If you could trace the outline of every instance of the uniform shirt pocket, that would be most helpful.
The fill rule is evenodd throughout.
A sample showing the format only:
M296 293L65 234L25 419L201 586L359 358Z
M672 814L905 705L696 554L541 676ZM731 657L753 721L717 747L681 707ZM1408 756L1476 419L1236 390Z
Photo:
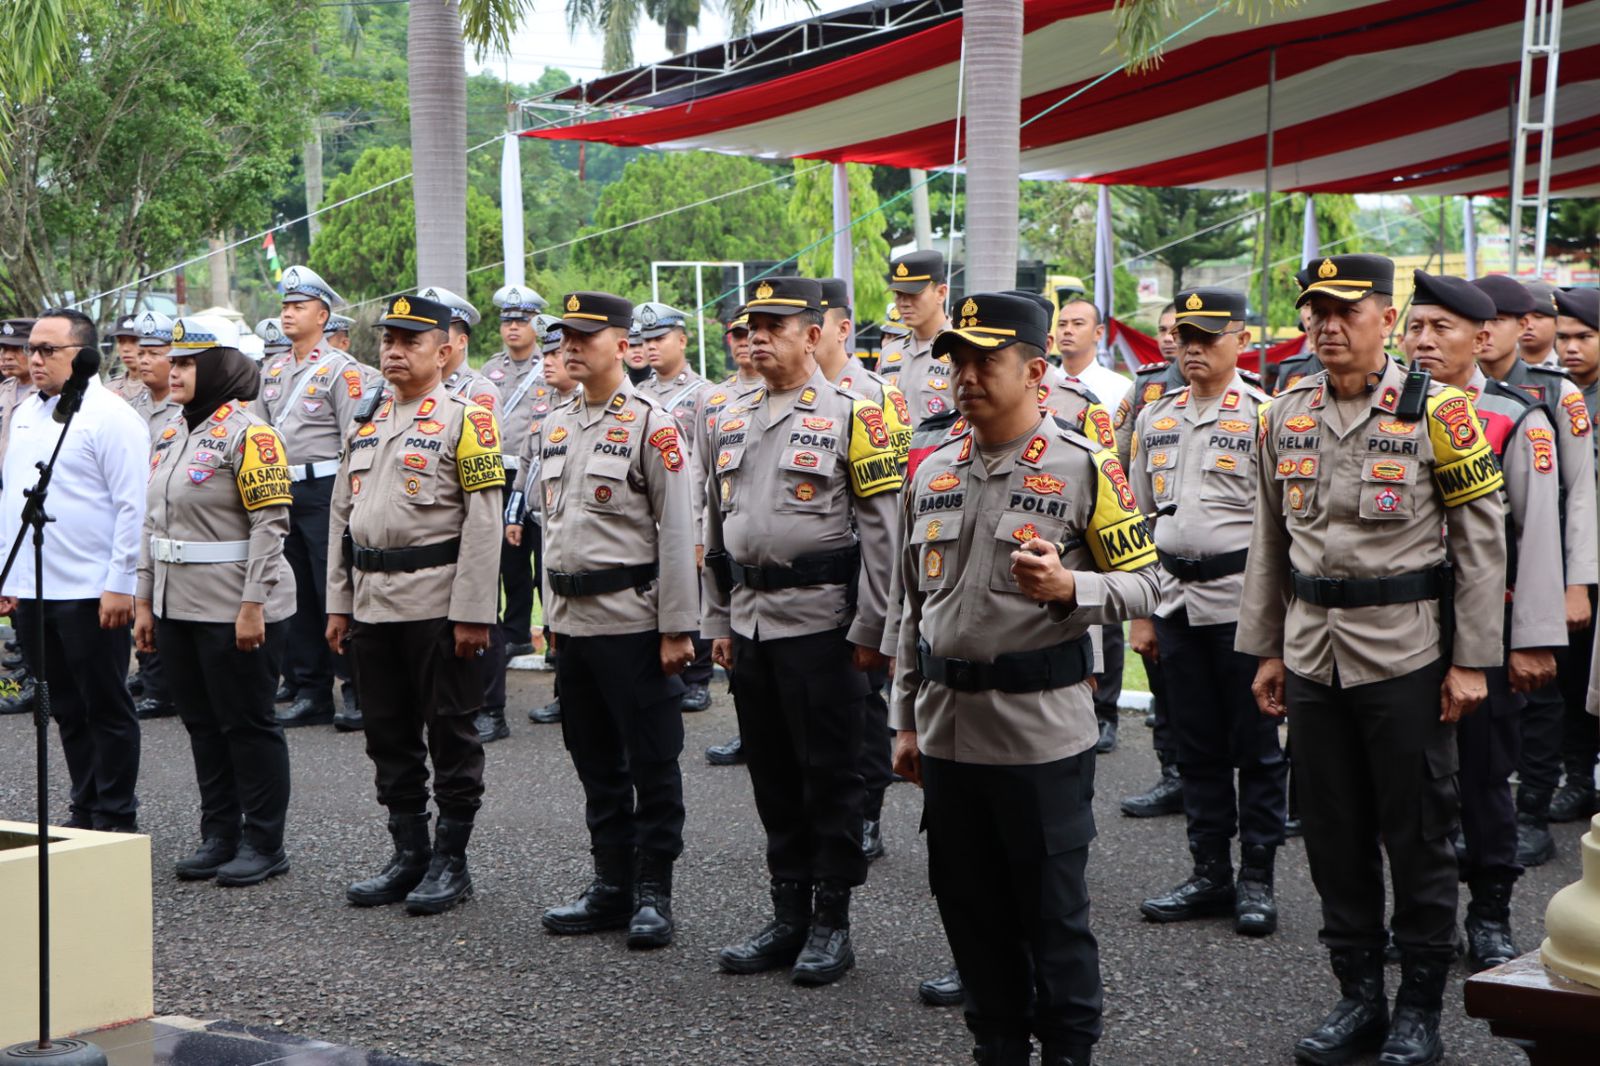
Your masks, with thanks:
M1200 499L1205 502L1229 507L1244 508L1253 506L1253 492L1255 473L1255 461L1251 455L1223 449L1214 449L1206 451L1202 462Z
M996 542L991 567L990 590L1022 595L1022 591L1012 572L1011 554L1035 537L1054 543L1062 542L1066 526L1062 520L1024 511L1007 511L1000 514L993 536Z
M1159 503L1171 502L1177 495L1177 451L1170 447L1163 447L1145 451L1145 469L1149 477L1153 495Z
M1282 490L1282 514L1290 520L1307 521L1315 517L1318 511L1318 493L1317 476L1320 464L1320 456L1313 454L1289 454L1280 455L1273 473Z
M917 587L924 591L954 587L956 579L957 556L961 526L964 516L961 512L929 515L917 520L913 528L912 545L916 548L918 563Z
M546 514L554 514L560 510L563 496L562 489L562 478L567 457L563 454L549 456L541 460L538 475L542 499L543 509Z
M830 485L838 460L838 453L811 447L785 447L782 452L772 501L775 512L815 514L825 513L830 507L832 500Z
M1386 521L1409 519L1414 513L1414 497L1417 468L1416 460L1386 456L1370 456L1363 459L1358 513L1360 518L1367 520Z
M585 494L584 507L590 512L606 514L621 514L627 510L627 478L631 462L630 456L600 455L592 458L588 466L583 490Z
M408 450L400 450L394 460L398 467L400 494L406 502L418 505L427 505L436 502L440 458L432 453Z

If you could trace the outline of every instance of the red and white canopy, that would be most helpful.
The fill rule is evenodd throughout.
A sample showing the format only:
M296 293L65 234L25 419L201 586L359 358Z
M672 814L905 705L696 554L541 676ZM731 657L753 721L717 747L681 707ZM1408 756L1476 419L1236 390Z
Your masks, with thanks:
M1144 75L1116 75L1022 129L1022 176L1120 184L1258 189L1263 183L1269 51L1276 53L1274 187L1279 190L1504 195L1509 183L1510 104L1519 69L1524 5L1520 0L1305 0L1255 23L1222 11L1169 44L1163 64ZM898 39L776 77L632 114L528 132L526 136L674 149L701 149L768 158L803 157L933 169L953 160L962 21L955 17ZM1116 62L1110 0L1026 0L1021 120L1027 121L1093 80ZM1571 196L1600 194L1600 0L1565 0L1551 192Z

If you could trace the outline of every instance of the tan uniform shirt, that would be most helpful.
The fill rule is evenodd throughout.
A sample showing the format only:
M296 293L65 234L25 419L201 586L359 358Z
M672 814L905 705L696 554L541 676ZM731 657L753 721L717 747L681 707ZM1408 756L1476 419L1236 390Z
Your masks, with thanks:
M537 479L539 465L538 456L541 445L541 427L551 412L574 399L582 390L576 387L564 393L552 390L552 394L536 403L532 415L529 435L522 441L517 457L517 466L512 490L528 495L528 485ZM529 515L537 520L533 499L529 497L527 504Z
M913 429L924 418L945 413L955 409L952 367L947 357L936 357L931 353L936 334L924 341L911 332L903 336L886 338L879 355L876 371L902 392L909 408L909 420Z
M1114 440L1117 453L1126 465L1129 461L1131 442L1137 418L1144 406L1170 391L1184 387L1185 383L1177 365L1164 362L1141 367L1135 374L1131 388L1118 403L1113 419Z
M625 377L605 404L588 405L581 387L574 398L550 413L537 432L539 456L535 497L544 530L545 622L554 634L578 636L649 632L680 634L696 630L700 611L691 484L694 469L684 452L677 422L663 406L643 394ZM572 598L552 592L549 574L599 571L653 563L659 567L657 580L648 586Z
M290 618L296 611L296 584L282 548L289 527L290 483L281 438L272 427L242 407L230 402L190 431L180 411L155 432L137 582L137 597L151 602L154 615L165 619L212 623L234 623L242 602L261 603L266 623ZM163 561L152 548L152 538L170 542L160 554L173 558L185 549L245 542L245 560L216 562Z
M897 561L905 596L889 724L898 731L916 729L920 751L933 757L979 764L1037 764L1068 757L1092 748L1099 736L1089 682L1035 693L959 692L923 678L917 670L918 641L926 642L932 655L992 663L1000 654L1042 649L1084 636L1092 626L1148 615L1159 598L1153 545L1117 458L1046 416L1029 436L986 458L970 432L946 442L922 462L903 496L903 537ZM1036 535L1054 543L1070 542L1063 563L1077 574L1076 606L1042 605L1022 593L1011 572L1011 553Z
M0 466L3 466L3 459L8 446L13 417L19 405L36 391L34 387L27 379L20 381L15 378L7 377L0 381Z
M446 390L441 383L426 396L408 403L386 399L371 422L351 430L334 488L329 529L327 611L371 623L408 621L444 617L456 623L493 624L497 616L504 471L499 448L499 430L492 413ZM342 535L348 530L356 544L372 549L417 547L461 538L458 562L405 573L361 571L345 566Z
M1175 503L1176 512L1152 520L1157 549L1185 559L1206 559L1249 547L1255 517L1259 412L1269 398L1236 375L1220 395L1204 399L1193 398L1187 386L1148 403L1139 414L1132 439L1129 476L1140 509L1148 514ZM1181 581L1159 566L1162 594L1157 616L1170 617L1184 610L1191 625L1237 623L1244 580L1243 572L1204 581Z
M721 413L732 403L764 387L764 380L758 377L752 381L744 381L735 374L723 380L707 395L703 416L703 427L699 432L708 445L701 449L696 459L701 483L708 482L713 473L715 450L712 445L717 434ZM706 485L706 492L716 491L714 486Z
M302 363L290 351L265 364L258 411L278 430L285 443L292 476L303 477L305 465L338 459L355 413L368 389L381 386L377 372L341 351L319 342Z
M106 387L116 395L137 407L140 399L148 394L147 388L137 374L123 373L106 381Z
M486 362L478 371L498 388L500 399L499 406L494 409L506 440L521 443L530 431L535 407L544 402L547 414L552 391L542 375L544 360L536 350L525 360L518 361L502 350Z
M1493 450L1500 457L1510 520L1507 538L1514 538L1515 550L1514 572L1508 575L1512 611L1506 645L1511 649L1564 647L1569 639L1565 623L1563 567L1560 539L1559 482L1553 428L1544 409L1510 387L1498 382L1492 388L1480 369L1475 369L1464 390L1472 400Z
M1545 407L1555 425L1560 475L1564 493L1563 542L1565 557L1565 580L1567 585L1593 585L1600 581L1600 515L1597 511L1596 476L1591 415L1585 404L1582 390L1564 372L1550 373L1540 368L1532 368L1517 358L1505 380Z
M1102 448L1115 448L1116 442L1111 414L1092 391L1079 380L1071 378L1058 366L1048 363L1048 369L1038 391L1039 406L1049 414L1066 421L1070 426Z
M1479 669L1502 664L1506 563L1502 478L1469 398L1459 390L1435 384L1430 389L1423 418L1411 423L1393 415L1406 373L1392 358L1386 358L1380 380L1348 426L1336 407L1322 371L1275 398L1267 409L1259 458L1259 485L1236 646L1243 653L1284 659L1289 670L1320 683L1353 686L1397 677L1429 665L1441 656L1438 604L1434 600L1354 608L1324 608L1292 597L1291 569L1312 577L1382 577L1432 569L1450 560L1456 583L1453 664Z
M635 386L636 392L653 400L671 415L678 427L678 434L690 466L691 496L697 545L702 543L700 531L704 509L705 479L692 476L701 466L701 454L708 449L705 410L709 399L717 390L716 386L686 366L672 379L663 379L654 371Z
M171 398L170 394L159 403L155 402L147 387L141 396L130 402L136 411L148 421L153 445L158 437L175 415L181 412L181 405Z
M715 443L715 492L708 494L704 533L707 553L725 549L733 560L748 566L790 566L798 557L859 547L855 605L851 607L846 584L829 584L760 592L738 583L729 595L722 592L709 568L704 572L701 634L709 639L737 633L749 639L775 639L819 633L847 626L850 642L876 650L882 638L893 546L895 494L903 482L882 409L828 383L819 369L774 417L764 387L729 405L722 414Z

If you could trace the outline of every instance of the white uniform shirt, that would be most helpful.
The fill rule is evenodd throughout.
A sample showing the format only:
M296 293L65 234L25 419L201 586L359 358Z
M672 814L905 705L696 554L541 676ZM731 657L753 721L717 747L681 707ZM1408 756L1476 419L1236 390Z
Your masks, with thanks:
M1063 367L1063 371L1069 379L1080 381L1094 394L1099 403L1109 411L1114 411L1131 389L1132 383L1130 379L1102 365L1096 360L1092 360L1079 374L1074 375Z

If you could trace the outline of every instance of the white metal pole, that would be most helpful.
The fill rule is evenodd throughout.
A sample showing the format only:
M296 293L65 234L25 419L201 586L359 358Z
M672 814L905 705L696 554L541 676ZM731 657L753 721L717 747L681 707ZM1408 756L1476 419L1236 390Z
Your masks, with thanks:
M1475 222L1475 210L1473 197L1468 196L1463 199L1463 225L1465 264L1464 271L1466 278L1470 280L1478 278L1478 255Z
M833 274L843 280L853 306L853 245L851 197L846 163L837 163L832 165L832 213L834 234L832 251L833 265Z
M704 305L703 264L697 264L695 268L697 333L699 357L699 373L704 378L706 369L704 317L700 310Z

